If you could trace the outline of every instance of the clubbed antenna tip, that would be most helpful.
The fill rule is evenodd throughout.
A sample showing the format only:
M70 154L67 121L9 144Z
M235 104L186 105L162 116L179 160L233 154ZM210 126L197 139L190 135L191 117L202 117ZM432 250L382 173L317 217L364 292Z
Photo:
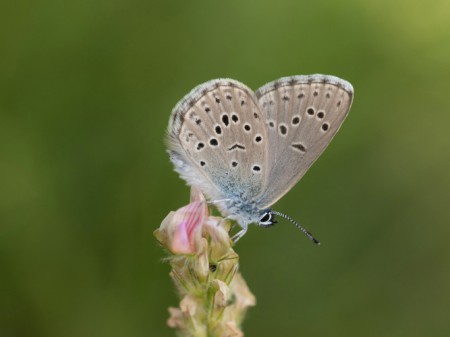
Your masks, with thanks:
M320 245L320 242L308 231L300 225L300 224L290 217L282 213L275 211L271 211L273 214L278 215L290 221L291 222L300 230L314 243L318 245Z

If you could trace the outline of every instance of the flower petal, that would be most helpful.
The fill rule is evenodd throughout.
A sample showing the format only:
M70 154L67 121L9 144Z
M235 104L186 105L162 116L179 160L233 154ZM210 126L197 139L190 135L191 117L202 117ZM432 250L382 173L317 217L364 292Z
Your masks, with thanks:
M163 245L175 254L195 254L200 243L202 235L202 227L207 215L207 206L205 201L195 201L180 209L175 212L171 212L163 221L159 229L154 232L154 234L160 242Z
M191 188L190 197L190 201L192 202L199 201L206 202L206 200L203 194L200 190L200 189L195 186L192 186Z
M201 237L202 226L205 219L206 205L204 202L198 201L190 204L177 211L175 217L176 225L171 246L171 251L175 253L188 254L196 253Z

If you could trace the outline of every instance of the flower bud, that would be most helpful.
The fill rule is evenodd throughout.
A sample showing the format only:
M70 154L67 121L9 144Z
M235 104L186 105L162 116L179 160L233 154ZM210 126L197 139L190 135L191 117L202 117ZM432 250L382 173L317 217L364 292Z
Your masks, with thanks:
M202 227L207 214L207 206L205 201L195 201L181 208L174 212L170 212L163 221L159 229L157 229L154 233L159 242L173 253L176 254L195 254L199 248L202 235Z

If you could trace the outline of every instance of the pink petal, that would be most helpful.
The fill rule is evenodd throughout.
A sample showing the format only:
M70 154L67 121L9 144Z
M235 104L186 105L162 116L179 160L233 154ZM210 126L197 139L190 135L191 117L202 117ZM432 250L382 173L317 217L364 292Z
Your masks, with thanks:
M170 247L172 252L182 254L192 254L196 252L201 238L202 226L205 219L207 206L205 202L197 201L190 204L176 211L175 215L172 220L174 227L173 236Z

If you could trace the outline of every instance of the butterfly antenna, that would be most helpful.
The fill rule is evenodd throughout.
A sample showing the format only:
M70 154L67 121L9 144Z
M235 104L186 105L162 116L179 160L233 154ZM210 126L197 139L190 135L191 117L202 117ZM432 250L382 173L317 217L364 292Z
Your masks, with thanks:
M274 214L280 216L290 221L291 222L300 230L313 242L318 245L320 245L320 242L308 231L300 225L300 224L290 217L282 213L276 211L272 211L270 212Z

